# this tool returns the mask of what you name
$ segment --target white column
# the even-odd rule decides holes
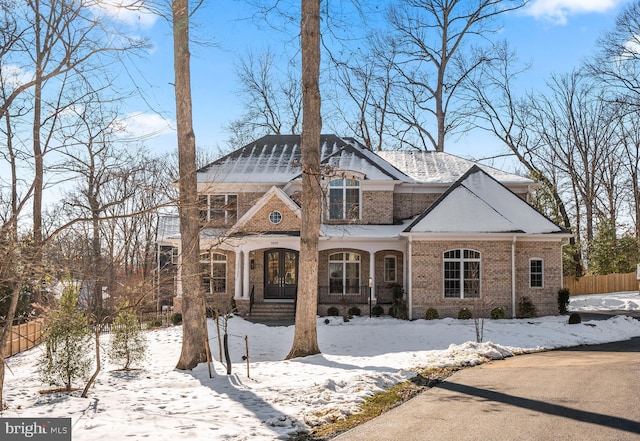
[[[373,301],[375,297],[376,284],[375,271],[375,254],[374,250],[369,252],[370,258],[370,278],[371,280],[370,301],[373,306]]]
[[[182,282],[181,278],[182,272],[182,256],[180,246],[178,249],[178,262],[176,270],[176,297],[181,298],[182,296]]]
[[[235,289],[234,298],[238,299],[242,298],[243,290],[242,292],[243,282],[243,275],[246,268],[243,263],[242,257],[243,251],[238,249],[235,254],[236,255],[235,264]]]
[[[250,267],[249,258],[250,252],[245,250],[244,255],[244,260],[243,269],[244,267],[243,275],[244,279],[243,284],[243,292],[242,297],[249,300],[250,294],[250,285],[249,274],[251,269]]]

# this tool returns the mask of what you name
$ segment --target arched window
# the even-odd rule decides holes
[[[480,298],[480,293],[481,256],[479,251],[465,249],[448,250],[443,254],[444,298]]]
[[[345,252],[331,254],[329,257],[329,288],[330,294],[359,294],[360,290],[360,255],[355,253]]]
[[[331,180],[329,184],[329,219],[336,220],[355,220],[360,219],[360,181],[348,178]]]
[[[226,270],[227,268],[227,259],[226,255],[218,253],[203,252],[201,255],[201,264],[203,279],[203,288],[206,294],[225,294],[227,286]]]
[[[384,257],[384,282],[397,282],[397,260],[396,256],[389,255]]]

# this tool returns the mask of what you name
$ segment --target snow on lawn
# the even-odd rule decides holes
[[[104,359],[103,369],[87,399],[80,398],[78,394],[39,394],[48,387],[40,383],[35,363],[42,350],[38,347],[9,359],[5,385],[5,400],[9,407],[0,416],[34,418],[71,417],[73,441],[109,439],[113,440],[146,438],[156,440],[195,439],[238,440],[266,440],[287,439],[290,433],[307,431],[311,427],[337,416],[355,412],[366,397],[413,376],[416,368],[472,365],[517,354],[561,347],[623,340],[640,335],[640,321],[621,316],[602,321],[591,321],[568,326],[566,316],[518,320],[485,320],[484,343],[476,344],[474,322],[450,319],[405,321],[388,318],[359,317],[345,323],[342,318],[318,318],[318,340],[323,354],[289,361],[283,361],[291,346],[294,326],[272,327],[248,322],[237,316],[229,321],[229,336],[233,373],[227,377],[225,367],[218,361],[214,362],[214,378],[209,378],[207,364],[202,364],[190,372],[174,370],[181,348],[181,327],[148,331],[148,360],[137,370],[124,373]],[[624,309],[640,310],[640,297],[637,292],[571,298],[570,310]],[[217,333],[214,322],[209,321],[213,357],[219,361]],[[250,358],[250,378],[243,357],[245,353],[245,335],[248,339]],[[101,342],[106,350],[109,337],[104,335]]]
[[[605,294],[598,294],[572,297],[568,308],[572,311],[584,312],[599,311],[636,311],[640,310],[640,294],[636,291],[625,292]]]

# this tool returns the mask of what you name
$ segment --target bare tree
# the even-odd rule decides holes
[[[491,66],[485,66],[473,74],[465,84],[465,97],[475,116],[475,128],[487,131],[502,141],[507,149],[507,155],[513,155],[525,169],[531,178],[541,183],[543,187],[534,193],[533,198],[535,205],[556,222],[569,231],[574,231],[573,217],[561,193],[561,185],[566,176],[557,169],[555,158],[556,153],[546,147],[541,134],[536,131],[533,117],[531,100],[536,100],[532,94],[528,97],[524,94],[518,96],[514,91],[514,85],[520,74],[528,69],[528,65],[522,65],[514,52],[510,50],[505,41],[494,45],[494,57],[490,62]],[[573,251],[570,265],[579,276],[582,271],[581,254]],[[576,238],[571,237],[571,249],[575,250]]]
[[[468,119],[467,113],[457,100],[461,85],[473,71],[491,58],[490,52],[478,46],[470,47],[472,43],[479,43],[490,34],[496,32],[495,21],[500,15],[519,9],[526,4],[526,0],[475,0],[471,1],[455,0],[403,0],[389,9],[388,17],[398,49],[396,68],[403,78],[404,98],[403,103],[395,103],[393,114],[410,127],[436,151],[444,151],[446,138]]]
[[[244,115],[239,119],[231,122],[228,127],[233,135],[230,143],[239,147],[247,143],[247,139],[253,139],[268,134],[298,134],[300,129],[301,105],[301,94],[299,78],[289,69],[279,75],[274,73],[275,56],[268,51],[257,56],[252,53],[248,54],[246,58],[241,59],[236,71],[240,81],[241,87],[238,93],[244,105]]]
[[[197,199],[196,160],[195,135],[193,128],[190,76],[189,21],[191,13],[188,0],[173,0],[172,5],[176,107],[179,165],[179,207],[181,242],[181,264],[180,268],[183,291],[182,298],[183,326],[182,350],[176,369],[193,369],[198,363],[210,360],[206,315],[206,303],[201,281],[199,236],[200,230]]]
[[[319,87],[320,67],[320,0],[302,0],[301,23],[302,79],[302,103],[303,115],[301,141],[302,165],[302,186],[300,248],[300,276],[297,299],[294,340],[287,359],[312,355],[320,353],[317,338],[317,328],[318,247],[320,224],[322,193],[320,183],[321,174],[320,161],[320,138],[322,125],[321,112],[321,99]]]
[[[640,1],[636,0],[627,5],[617,18],[614,29],[604,34],[598,41],[599,50],[587,66],[588,71],[605,83],[610,91],[609,99],[619,103],[626,103],[635,106],[637,111],[640,106]]]
[[[392,98],[393,85],[398,74],[394,69],[396,58],[397,49],[393,41],[380,33],[374,33],[368,39],[370,53],[356,57],[348,61],[333,60],[336,67],[333,73],[335,78],[334,106],[342,122],[371,150],[383,150],[385,135],[393,132],[393,122],[388,116]],[[347,102],[344,106],[343,102],[346,95]],[[401,139],[400,135],[395,137]]]

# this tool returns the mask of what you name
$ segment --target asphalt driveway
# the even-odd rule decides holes
[[[524,355],[489,363],[457,372],[440,385],[429,390],[387,413],[336,437],[336,441],[484,440],[640,440],[640,337],[628,341]]]

